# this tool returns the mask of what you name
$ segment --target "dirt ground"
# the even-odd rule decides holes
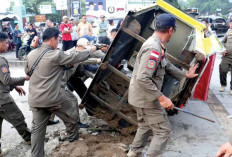
[[[113,133],[107,132],[98,132],[98,135],[89,134],[85,134],[85,135],[81,134],[80,137],[79,141],[71,142],[72,143],[66,142],[64,142],[57,147],[51,155],[50,157],[122,157],[126,156],[126,147],[131,143],[133,139],[133,135],[127,136],[122,136],[118,133],[112,132]]]

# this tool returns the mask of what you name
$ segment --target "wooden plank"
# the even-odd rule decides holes
[[[179,60],[167,53],[166,53],[169,60],[175,64],[177,64],[181,66],[185,69],[188,70],[190,67],[190,65],[186,63]],[[133,32],[126,28],[122,28],[122,30],[126,33],[130,35],[138,40],[143,43],[147,40],[137,34]]]
[[[101,104],[108,108],[109,109],[113,112],[114,112],[120,117],[124,119],[133,125],[137,125],[137,122],[133,120],[130,118],[129,118],[125,115],[119,111],[117,111],[114,107],[110,105],[106,102],[92,93],[89,94],[97,101]]]
[[[188,70],[190,67],[190,65],[186,63],[179,60],[167,53],[166,53],[169,60],[175,64],[177,64],[181,66],[185,69]],[[128,29],[126,28],[122,28],[123,31],[136,39],[143,43],[147,40],[145,39],[137,34],[136,34]]]
[[[137,34],[124,27],[123,26],[122,30],[129,35],[133,37],[143,43],[147,40]]]
[[[109,64],[107,64],[107,68],[122,78],[128,82],[130,82],[130,78],[123,73],[118,70]]]
[[[166,54],[167,57],[172,63],[180,65],[182,67],[187,70],[190,68],[190,65],[185,62],[181,61],[177,59],[171,55],[167,53]]]
[[[127,97],[128,99],[128,88],[127,90],[124,94],[120,101],[116,104],[115,109],[117,112],[123,104],[126,99]],[[113,118],[114,117],[116,113],[114,112],[111,118],[112,120]]]

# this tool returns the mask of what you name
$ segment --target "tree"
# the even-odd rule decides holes
[[[23,0],[23,4],[24,4],[26,8],[26,12],[29,13],[33,13],[37,15],[41,14],[40,13],[40,12],[39,8],[41,4],[48,3],[52,4],[53,3],[52,0]]]
[[[10,6],[8,10],[11,11],[13,11],[14,3],[14,1],[10,1]]]
[[[188,7],[190,8],[194,7],[199,9],[200,14],[215,14],[217,9],[220,8],[222,10],[222,14],[228,14],[229,11],[228,10],[232,8],[232,4],[227,0],[188,0]]]
[[[55,2],[54,4],[53,0],[23,0],[23,3],[26,9],[27,14],[28,13],[37,14],[35,15],[40,15],[40,5],[52,5],[52,8],[55,7]],[[62,18],[61,15],[60,11],[59,11],[55,14],[48,14],[46,15],[47,19],[48,19],[55,22],[60,22],[61,18]]]
[[[187,1],[182,0],[178,0],[178,2],[182,10],[184,10],[188,8],[188,4]]]

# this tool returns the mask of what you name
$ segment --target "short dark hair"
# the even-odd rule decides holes
[[[204,22],[203,21],[207,24],[209,23],[209,20],[207,19],[203,19],[200,21]]]
[[[15,22],[14,27],[18,25],[18,23],[16,23]]]
[[[45,30],[42,37],[43,41],[47,41],[53,38],[53,37],[58,38],[59,34],[59,30],[55,27],[50,27],[46,29]]]
[[[3,32],[8,31],[8,29],[9,28],[5,27],[3,28]]]
[[[0,33],[0,42],[4,42],[7,38],[8,40],[8,37],[5,33],[1,32]]]
[[[110,45],[110,39],[107,37],[103,37],[99,39],[99,43],[102,44]]]
[[[113,29],[112,29],[110,33],[116,32],[119,31],[115,28]]]
[[[113,20],[108,20],[110,25],[113,24]]]
[[[164,33],[168,32],[169,29],[172,28],[175,30],[176,28],[175,27],[167,26],[159,26],[155,25],[155,31],[158,32]]]

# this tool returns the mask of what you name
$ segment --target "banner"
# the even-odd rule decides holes
[[[100,17],[102,15],[103,15],[107,16],[106,7],[106,0],[86,0],[86,14],[87,16]]]
[[[56,10],[67,10],[67,0],[54,0],[54,1],[56,4]]]
[[[107,8],[107,10],[106,10],[109,17],[124,17],[126,13],[126,8],[125,10],[126,6],[125,8],[126,4],[126,0],[108,0],[106,4]]]
[[[128,0],[128,8],[126,9],[131,10],[135,10],[147,5],[153,4],[156,0]]]
[[[81,13],[80,7],[81,9],[80,3],[81,2],[77,0],[73,0],[72,3],[72,16],[75,17],[79,16],[81,14],[80,11]]]
[[[105,15],[107,17],[112,17],[116,18],[123,17],[127,14],[126,9],[127,0],[86,0],[86,15],[89,16],[96,17],[100,17],[101,15]]]
[[[44,15],[35,15],[35,21],[38,22],[46,22],[46,16]]]
[[[52,9],[51,5],[40,5],[40,13],[43,14],[51,14],[52,13]]]

